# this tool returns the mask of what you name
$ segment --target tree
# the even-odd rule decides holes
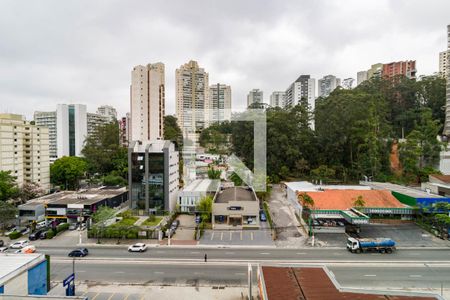
[[[168,140],[172,141],[175,145],[176,149],[179,151],[181,151],[183,147],[183,135],[181,130],[179,126],[178,125],[176,116],[168,115],[164,117],[164,140]]]
[[[119,131],[120,133],[118,122],[115,121],[110,123],[100,125],[96,128],[95,133],[86,138],[82,153],[87,163],[87,172],[92,175],[98,174],[103,176],[109,174],[114,171],[125,179],[127,176],[127,149],[121,146],[120,142]]]
[[[127,181],[121,176],[117,175],[113,172],[112,173],[107,175],[102,178],[102,181],[103,185],[108,186],[125,186],[127,185]]]
[[[327,165],[322,165],[317,168],[312,170],[311,169],[311,174],[315,179],[320,180],[327,181],[333,178],[335,174],[335,170],[326,166]]]
[[[113,209],[107,206],[101,206],[92,216],[93,221],[96,223],[103,223],[108,220],[114,217],[116,211]]]
[[[11,171],[0,171],[0,201],[4,201],[13,198],[17,197],[19,190],[17,186],[15,181],[16,179],[15,177],[11,175]]]
[[[314,201],[315,200],[306,193],[300,193],[298,197],[302,204],[302,206],[311,209],[313,209],[315,204]]]
[[[359,195],[355,200],[353,204],[356,207],[364,207],[365,205],[365,200],[364,200],[362,195]]]
[[[40,185],[34,182],[30,182],[32,183],[24,183],[20,189],[19,194],[19,196],[22,202],[25,202],[31,199],[33,199],[41,196],[45,194],[45,192],[40,186]]]
[[[230,175],[229,179],[233,182],[235,186],[242,186],[243,182],[243,181],[239,176],[237,173],[234,172]]]
[[[87,169],[87,165],[85,161],[81,158],[73,156],[66,156],[56,160],[50,167],[50,171],[51,181],[53,184],[61,186],[65,189],[75,189],[79,186],[79,181],[84,175]]]
[[[213,199],[211,196],[205,196],[199,201],[196,208],[197,210],[201,215],[202,220],[203,220],[206,222],[210,222],[211,220],[212,207]]]
[[[211,167],[211,168],[208,169],[208,178],[211,179],[220,179],[221,174],[221,170],[217,169],[215,169]]]
[[[17,208],[13,205],[4,201],[0,201],[0,229],[3,235],[3,233],[6,225],[10,223],[10,221],[15,220],[17,212],[18,212]]]

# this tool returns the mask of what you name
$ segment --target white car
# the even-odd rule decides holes
[[[143,252],[147,250],[147,245],[143,243],[136,243],[136,244],[129,246],[128,249],[129,252]]]
[[[9,247],[0,247],[0,253],[5,253],[8,248]]]
[[[9,248],[14,249],[20,249],[26,246],[28,246],[29,242],[28,240],[22,240],[20,241],[15,242],[9,246],[11,247]]]

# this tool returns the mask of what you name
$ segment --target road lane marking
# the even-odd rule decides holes
[[[91,299],[94,300],[95,300],[100,293],[97,292],[93,298]]]
[[[76,270],[76,273],[83,273],[87,271],[84,270]]]
[[[240,235],[240,239],[242,242],[243,238],[243,233],[241,230]]]
[[[295,254],[301,255],[305,255],[307,253],[297,253]]]
[[[235,273],[235,275],[240,276],[244,276],[247,274],[245,273]]]
[[[224,253],[230,255],[235,254],[235,252],[226,252]]]
[[[223,239],[223,232],[221,232],[220,240],[222,241]]]
[[[370,274],[367,274],[363,276],[367,277],[375,277],[378,275]]]
[[[164,274],[164,272],[158,271],[154,271],[154,274]]]
[[[251,234],[251,239],[253,242],[253,232],[249,233]]]
[[[193,251],[192,250],[191,254],[199,254],[201,252]]]
[[[199,272],[194,272],[195,275],[202,275],[205,273]]]
[[[259,253],[262,255],[270,255],[270,253],[265,252],[263,253]]]
[[[229,240],[231,241],[232,239],[232,232],[230,232]]]
[[[115,294],[114,292],[108,299],[109,300],[113,299],[112,298]]]
[[[414,278],[419,278],[423,276],[421,275],[409,275],[409,277]]]
[[[215,239],[214,238],[214,231],[211,236],[211,240]]]

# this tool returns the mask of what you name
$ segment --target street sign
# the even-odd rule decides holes
[[[63,279],[63,286],[67,286],[68,285],[73,281],[74,281],[75,275],[73,272],[72,274],[68,276],[64,281]]]

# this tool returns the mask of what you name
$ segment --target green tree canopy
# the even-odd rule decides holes
[[[4,201],[0,201],[0,229],[3,233],[5,226],[11,222],[11,221],[15,220],[17,212],[18,212],[17,208],[13,205]]]
[[[51,182],[56,185],[58,185],[65,189],[76,189],[79,185],[79,181],[84,175],[87,170],[87,163],[81,158],[73,156],[65,156],[58,159],[52,164],[50,168],[50,172]]]
[[[202,220],[204,220],[206,222],[210,222],[211,220],[212,207],[213,199],[210,195],[203,197],[198,203],[196,208],[199,213],[201,214]]]
[[[0,201],[4,201],[13,198],[17,197],[19,193],[19,190],[16,183],[16,179],[15,177],[11,175],[11,171],[0,171]]]
[[[168,115],[164,117],[164,140],[168,140],[172,141],[175,145],[176,149],[179,151],[182,149],[183,145],[183,137],[182,132],[178,125],[176,116]]]
[[[114,217],[116,211],[113,209],[107,206],[101,206],[92,216],[92,218],[94,222],[99,224],[103,223],[108,220]]]
[[[127,149],[121,146],[119,135],[119,126],[117,121],[115,121],[107,124],[99,125],[96,129],[95,133],[91,135],[85,140],[85,144],[82,153],[87,163],[87,170],[91,175],[98,174],[103,176],[115,171],[117,175],[127,178]]]

